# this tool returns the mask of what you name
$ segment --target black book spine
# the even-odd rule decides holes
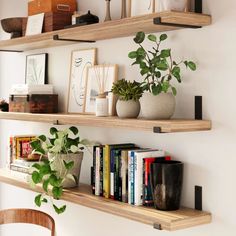
[[[91,168],[92,172],[91,182],[92,188],[92,193],[95,194],[95,178],[96,164],[96,146],[94,146],[93,149],[93,167]]]
[[[103,146],[101,146],[100,149],[100,196],[103,196]]]

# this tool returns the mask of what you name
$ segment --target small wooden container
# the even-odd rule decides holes
[[[61,12],[65,12],[73,14],[76,10],[77,12],[77,1],[75,0],[32,0],[28,2],[28,14],[29,16],[41,13],[45,13],[50,12],[54,13]]]
[[[58,95],[56,94],[51,95],[39,94],[34,94],[30,95],[10,95],[9,102],[9,112],[14,112],[33,113],[57,113],[58,111]]]

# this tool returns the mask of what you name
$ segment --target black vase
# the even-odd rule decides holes
[[[172,210],[178,210],[180,207],[181,193],[182,189],[183,177],[183,163],[176,161],[157,161],[159,162],[152,163],[150,172],[151,180],[151,184],[154,204],[155,208],[159,210],[171,211]]]

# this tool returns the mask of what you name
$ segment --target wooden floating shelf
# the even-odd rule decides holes
[[[28,36],[9,40],[0,41],[0,50],[8,50],[23,51],[58,46],[72,44],[73,42],[58,41],[53,40],[53,35],[58,35],[58,37],[62,39],[85,40],[89,40],[94,41],[135,35],[135,33],[139,31],[143,31],[147,33],[167,31],[172,30],[181,29],[182,27],[176,25],[194,26],[198,27],[210,25],[211,23],[211,16],[207,15],[188,12],[180,12],[168,11],[164,12],[138,16],[105,22],[84,26],[55,31],[32,36]],[[162,24],[157,25],[153,23],[153,19],[159,17],[160,17]],[[165,25],[167,24],[176,24],[174,25]]]
[[[120,119],[117,117],[97,117],[93,115],[54,114],[37,114],[29,113],[7,112],[0,112],[0,119],[26,121],[35,122],[50,123],[56,125],[76,125],[81,126],[100,127],[121,128],[146,131],[150,131],[159,130],[155,132],[161,133],[182,132],[205,131],[211,129],[211,121],[205,120],[155,120],[133,119]]]
[[[147,224],[160,229],[171,231],[188,228],[199,225],[206,224],[211,222],[211,214],[207,212],[199,211],[193,209],[187,208],[182,208],[177,211],[159,211],[152,208],[132,206],[128,204],[101,197],[94,196],[91,191],[91,186],[83,184],[81,184],[79,188],[75,188],[70,190],[66,190],[63,194],[62,199],[67,201],[104,212],[119,216],[142,223]],[[29,190],[32,190],[26,180],[26,175],[17,172],[4,169],[0,169],[0,182],[1,182]],[[38,186],[32,191],[42,192],[42,188]]]

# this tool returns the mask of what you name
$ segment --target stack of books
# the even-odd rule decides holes
[[[116,200],[134,205],[144,205],[149,206],[153,204],[150,181],[150,164],[158,160],[170,160],[170,157],[166,156],[164,151],[158,149],[140,148],[132,143],[124,143],[126,144],[103,145],[93,147],[93,166],[91,169],[91,181],[93,192],[95,195]]]

